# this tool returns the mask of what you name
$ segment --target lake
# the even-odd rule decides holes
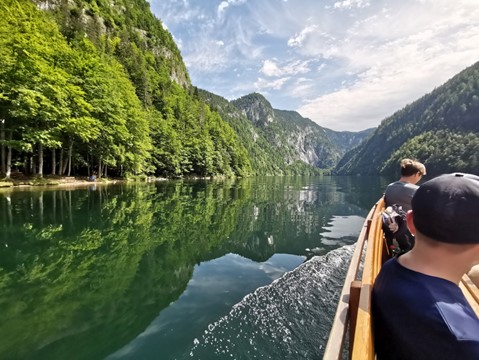
[[[259,177],[225,181],[168,181],[150,184],[93,185],[80,188],[48,188],[0,192],[0,359],[303,359],[321,358],[350,256],[364,219],[371,207],[381,195],[388,181],[377,177]]]

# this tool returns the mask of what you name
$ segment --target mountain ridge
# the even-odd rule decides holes
[[[234,118],[242,117],[248,120],[250,131],[253,135],[253,139],[261,138],[274,153],[280,154],[284,162],[288,165],[301,162],[316,168],[331,169],[345,152],[355,146],[373,130],[367,130],[361,133],[349,132],[338,132],[322,127],[308,118],[304,118],[297,112],[293,110],[282,110],[274,109],[271,104],[262,94],[252,93],[230,101],[204,90],[200,90],[202,96],[213,108],[219,110],[223,117],[226,106],[229,110],[229,114],[235,113]],[[234,108],[238,109],[236,114]]]
[[[442,85],[383,120],[369,139],[356,148],[348,152],[340,161],[336,167],[335,172],[341,175],[375,175],[379,174],[388,175],[398,175],[398,168],[399,160],[404,157],[415,158],[425,163],[429,173],[434,175],[446,172],[459,171],[479,173],[479,163],[475,155],[479,149],[479,61],[452,77]]]

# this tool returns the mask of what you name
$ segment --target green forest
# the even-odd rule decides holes
[[[27,0],[5,0],[0,7],[0,116],[1,172],[8,178],[16,171],[41,177],[46,174],[70,176],[74,174],[127,177],[148,174],[167,177],[224,175],[231,176],[244,176],[253,172],[247,152],[233,129],[222,118],[200,99],[191,84],[180,54],[171,36],[151,13],[145,0],[118,1],[112,6],[107,0],[62,0],[53,5],[40,1],[36,4]]]

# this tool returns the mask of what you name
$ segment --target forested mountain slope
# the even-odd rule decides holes
[[[332,130],[323,128],[309,119],[304,118],[295,111],[289,111],[273,109],[268,100],[258,93],[250,94],[229,102],[225,99],[200,89],[200,96],[222,115],[232,126],[237,132],[250,155],[253,169],[258,173],[268,173],[279,170],[285,174],[292,174],[311,173],[311,168],[331,169],[345,152],[355,146],[372,132],[372,129],[360,133],[346,132],[336,132]]]
[[[288,166],[284,158],[275,149],[267,139],[263,131],[257,127],[233,105],[227,99],[204,90],[198,90],[198,94],[203,100],[209,104],[211,108],[220,113],[222,118],[228,122],[236,132],[247,150],[250,159],[253,172],[258,175],[277,175],[300,174],[312,174],[316,173],[320,170],[303,163],[299,163],[294,166]]]
[[[373,131],[371,129],[356,133],[352,132],[339,132],[324,128],[307,118],[303,118],[298,112],[292,111],[273,109],[271,105],[261,94],[254,93],[242,97],[231,102],[237,108],[254,124],[257,129],[261,129],[270,143],[281,153],[287,162],[301,161],[320,168],[333,168],[345,152],[357,145]]]
[[[233,129],[193,93],[185,66],[171,35],[151,13],[146,0],[22,0],[3,0],[0,9],[0,64],[0,115],[1,173],[9,175],[12,169],[32,174],[88,174],[95,170],[98,175],[126,176],[130,174],[152,174],[168,176],[198,175],[207,176],[219,174],[234,175],[248,175],[252,171],[246,151]]]
[[[291,164],[300,161],[324,169],[333,167],[337,162],[341,156],[338,149],[332,144],[325,134],[324,130],[311,120],[302,118],[297,112],[291,111],[286,111],[273,109],[270,103],[261,95],[257,93],[253,93],[232,101],[232,104],[238,109],[254,124],[256,128],[260,129],[268,141],[285,160],[286,163]]]
[[[384,120],[374,133],[371,138],[346,154],[337,166],[336,173],[343,174],[374,175],[378,174],[391,175],[396,173],[400,159],[406,157],[414,158],[424,163],[429,174],[434,175],[447,172],[460,171],[479,174],[479,61],[458,74],[443,85]]]

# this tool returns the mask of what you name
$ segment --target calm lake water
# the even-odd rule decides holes
[[[271,177],[218,181],[175,181],[152,184],[95,186],[73,189],[52,189],[0,192],[0,359],[321,359],[347,264],[364,218],[387,184],[386,180],[373,177]]]

